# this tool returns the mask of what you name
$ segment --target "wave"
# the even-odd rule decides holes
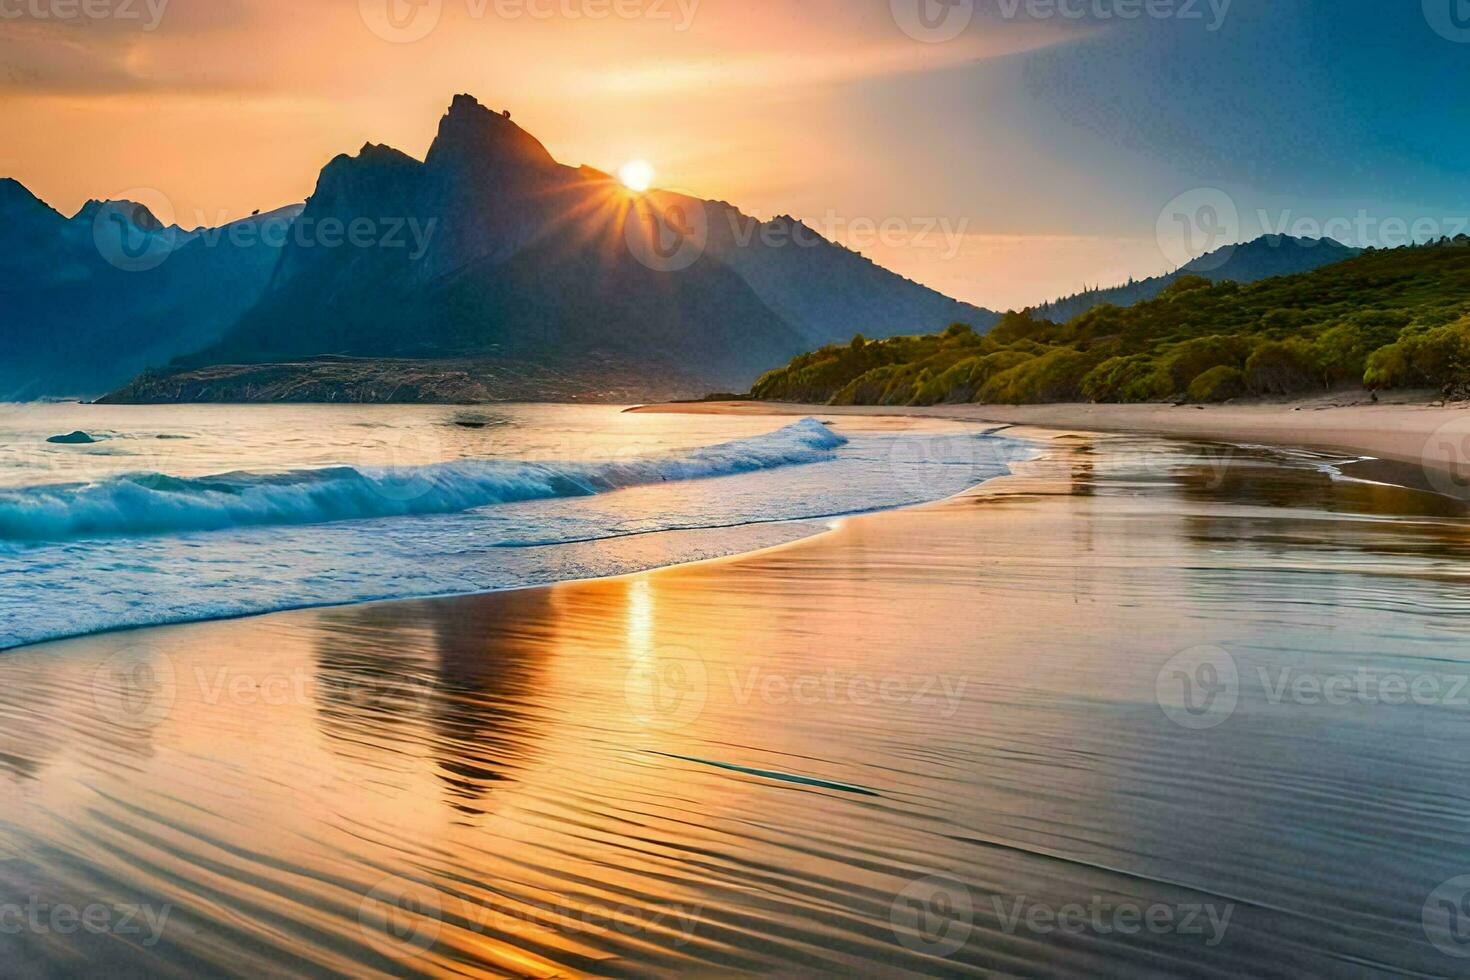
[[[709,478],[824,461],[848,440],[811,417],[771,433],[704,448],[610,461],[553,463],[504,460],[466,460],[409,467],[337,467],[270,474],[242,472],[185,479],[156,473],[134,473],[93,483],[23,487],[0,491],[0,539],[23,542],[60,541],[80,538],[164,535],[251,526],[316,524],[389,517],[456,513],[497,504],[565,497],[590,496],[638,485]]]

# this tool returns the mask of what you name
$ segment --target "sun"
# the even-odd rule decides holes
[[[625,163],[619,172],[619,178],[622,184],[630,190],[640,193],[648,190],[654,178],[654,170],[649,163],[641,159],[636,159]]]

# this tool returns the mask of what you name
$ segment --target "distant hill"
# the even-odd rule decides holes
[[[1345,386],[1380,388],[1439,386],[1456,395],[1470,394],[1470,239],[1463,236],[1429,245],[1373,251],[1307,272],[1243,284],[1230,280],[1214,283],[1199,275],[1178,276],[1155,297],[1125,308],[1103,304],[1061,323],[1028,313],[1010,313],[986,336],[956,325],[941,334],[824,346],[762,377],[753,388],[755,398],[842,404],[921,405],[963,402],[981,403],[1223,401],[1246,395],[1295,395]]]
[[[508,117],[463,94],[454,99],[423,162],[390,147],[368,144],[356,156],[340,155],[324,168],[264,294],[220,340],[177,360],[171,370],[197,372],[212,365],[303,362],[323,356],[483,362],[486,377],[497,360],[582,375],[589,364],[606,365],[621,377],[643,375],[652,390],[697,392],[708,386],[747,387],[756,376],[806,348],[865,330],[876,336],[941,328],[958,317],[986,325],[997,317],[904,279],[817,235],[773,245],[771,234],[741,235],[754,221],[728,205],[657,191],[640,197],[597,170],[559,165],[536,139]],[[327,226],[364,228],[364,244],[321,247],[312,236]],[[170,390],[154,373],[149,391]],[[192,384],[174,386],[208,398]]]
[[[1246,284],[1269,278],[1309,271],[1354,257],[1363,251],[1329,239],[1302,238],[1280,235],[1266,235],[1246,243],[1226,246],[1199,257],[1174,272],[1109,288],[1092,289],[1034,307],[1031,312],[1042,318],[1065,321],[1104,304],[1125,307],[1158,296],[1163,290],[1183,276],[1197,275],[1214,282],[1231,281]]]
[[[215,341],[257,300],[268,282],[298,206],[250,218],[223,228],[185,230],[163,224],[144,206],[128,201],[90,201],[69,219],[38,199],[17,181],[0,178],[0,307],[5,314],[0,336],[0,401],[52,396],[95,394],[116,386],[143,369]]]

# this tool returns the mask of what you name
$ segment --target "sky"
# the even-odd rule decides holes
[[[658,186],[730,202],[762,218],[787,213],[900,273],[973,303],[1001,310],[1169,270],[1205,249],[1269,232],[1326,235],[1360,246],[1470,231],[1470,0],[338,0],[0,0],[0,176],[12,176],[68,215],[94,196],[140,199],[186,226],[215,223],[305,199],[327,160],[373,141],[422,157],[453,94],[464,91],[511,113],[562,162],[615,172],[629,159],[648,160]]]

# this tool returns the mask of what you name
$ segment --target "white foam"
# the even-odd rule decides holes
[[[0,491],[0,539],[28,542],[143,535],[163,535],[256,526],[305,525],[378,518],[458,513],[492,505],[564,497],[592,496],[613,490],[661,482],[702,479],[823,461],[848,440],[810,417],[769,434],[698,449],[604,462],[559,463],[500,460],[466,460],[413,467],[375,468],[338,467],[267,474],[244,472],[184,479],[155,473],[129,474],[92,483],[23,487]]]

